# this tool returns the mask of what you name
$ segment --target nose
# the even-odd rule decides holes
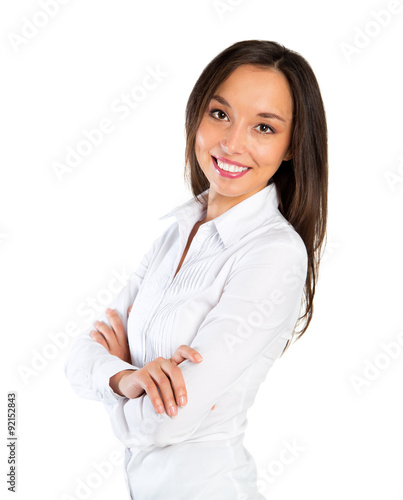
[[[247,132],[245,128],[241,124],[237,125],[233,124],[232,126],[227,129],[223,137],[220,141],[220,145],[226,154],[241,154],[245,152],[247,148]]]

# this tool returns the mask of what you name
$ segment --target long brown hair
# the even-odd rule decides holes
[[[279,71],[286,77],[291,90],[293,101],[293,114],[290,150],[292,158],[283,162],[273,176],[269,179],[268,184],[275,183],[279,200],[279,210],[302,238],[306,246],[308,258],[308,270],[304,290],[304,314],[298,318],[296,326],[302,324],[302,329],[298,332],[294,329],[292,338],[288,340],[282,355],[296,336],[296,341],[305,333],[312,318],[313,310],[313,302],[321,257],[321,250],[326,234],[327,214],[328,166],[327,135],[327,127],[324,107],[318,83],[310,65],[301,55],[273,41],[257,40],[247,40],[235,43],[218,54],[204,69],[197,81],[188,99],[186,110],[186,118],[185,181],[191,188],[194,198],[208,188],[210,184],[199,165],[195,153],[195,140],[197,131],[209,102],[220,84],[238,67],[244,64],[250,64]]]

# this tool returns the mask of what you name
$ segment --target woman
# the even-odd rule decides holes
[[[236,43],[219,54],[204,69],[189,97],[186,112],[186,174],[194,196],[164,216],[177,218],[154,242],[107,313],[77,340],[66,363],[66,374],[79,396],[101,400],[109,413],[115,434],[126,446],[126,476],[131,498],[137,500],[156,499],[251,500],[264,498],[257,490],[256,464],[242,442],[247,422],[246,415],[267,372],[294,339],[305,333],[312,316],[314,295],[327,216],[327,132],[325,114],[318,84],[310,66],[300,55],[274,42],[251,40]],[[296,326],[302,322],[302,329],[297,333]]]

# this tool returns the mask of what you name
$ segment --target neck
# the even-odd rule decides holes
[[[207,204],[207,211],[205,216],[199,223],[200,225],[205,223],[221,215],[234,206],[256,193],[263,189],[267,186],[267,182],[266,184],[259,188],[242,194],[237,196],[226,196],[213,190],[210,188],[208,195]]]

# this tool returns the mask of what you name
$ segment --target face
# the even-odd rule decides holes
[[[240,201],[263,189],[284,160],[290,159],[288,152],[291,137],[293,105],[291,92],[287,81],[283,74],[273,69],[257,67],[249,64],[238,67],[217,89],[214,96],[209,103],[196,134],[195,151],[199,164],[210,183],[209,196],[217,197],[221,196],[235,198]]]

